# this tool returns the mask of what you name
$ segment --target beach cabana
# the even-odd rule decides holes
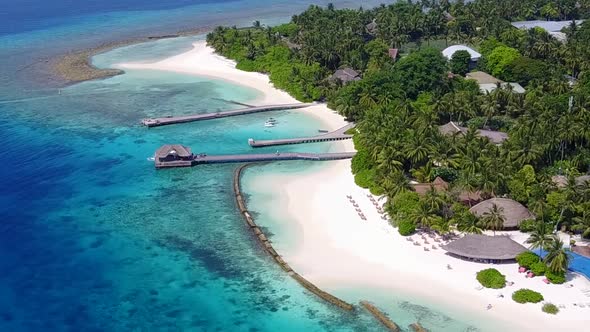
[[[496,205],[500,209],[504,219],[503,228],[507,230],[519,228],[518,227],[522,221],[536,218],[525,206],[514,200],[506,198],[492,198],[487,200],[483,201],[472,207],[469,211],[473,214],[479,217],[483,217],[487,213]]]
[[[440,246],[449,254],[453,256],[474,261],[488,263],[497,263],[514,261],[517,255],[528,250],[527,249],[507,236],[492,236],[468,234],[463,237],[453,241],[446,245]]]
[[[507,133],[496,131],[479,129],[477,132],[479,136],[485,137],[489,139],[492,143],[496,144],[500,144],[504,142],[508,137]],[[446,136],[457,134],[463,135],[467,132],[468,128],[460,126],[456,123],[451,121],[444,125],[439,126],[439,132]]]
[[[335,80],[339,80],[344,84],[349,83],[347,82],[359,80],[361,79],[359,73],[351,68],[342,68],[344,69],[339,69],[332,75],[332,79]]]

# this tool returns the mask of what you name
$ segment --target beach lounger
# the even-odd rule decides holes
[[[424,251],[430,251],[428,248],[424,247],[424,249],[423,247]]]
[[[438,248],[434,245],[432,245],[432,249],[436,249],[435,250]]]

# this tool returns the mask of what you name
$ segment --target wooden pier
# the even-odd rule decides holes
[[[314,103],[296,103],[292,104],[285,104],[250,107],[236,110],[192,115],[182,116],[175,116],[143,119],[141,123],[148,127],[154,127],[174,124],[183,123],[206,120],[242,115],[263,112],[304,108],[315,105]]]
[[[346,131],[352,128],[356,125],[351,123],[341,128],[331,132],[324,134],[309,137],[295,138],[285,139],[263,140],[259,140],[249,139],[248,142],[250,146],[255,148],[262,147],[285,145],[294,144],[310,143],[332,141],[342,140],[347,139],[351,139],[353,135],[346,134]]]
[[[214,155],[197,154],[193,154],[190,148],[176,144],[174,145],[166,145],[157,150],[154,156],[154,161],[156,169],[165,168],[188,167],[203,164],[231,163],[281,161],[288,160],[304,160],[321,161],[347,159],[352,158],[357,152],[327,153],[302,153],[296,152],[257,154]]]

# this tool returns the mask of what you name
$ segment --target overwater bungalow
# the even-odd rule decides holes
[[[508,138],[508,134],[503,132],[488,130],[479,129],[477,132],[479,136],[485,137],[489,139],[493,143],[498,145],[504,142]],[[459,134],[464,135],[468,130],[468,128],[460,126],[451,120],[450,122],[444,125],[439,126],[439,132],[444,135],[450,135]]]
[[[535,219],[535,217],[525,206],[514,200],[506,198],[492,198],[481,202],[472,207],[469,211],[473,214],[479,217],[482,217],[492,209],[494,205],[499,208],[504,219],[503,228],[505,230],[512,230],[517,229],[521,222],[525,220]]]
[[[492,236],[468,234],[463,237],[453,241],[440,247],[448,252],[448,254],[459,258],[478,262],[489,263],[506,263],[515,261],[516,256],[521,253],[527,251],[527,248],[516,242],[507,236]]]
[[[179,144],[174,144],[170,145],[165,145],[159,148],[154,155],[154,159],[156,168],[177,167],[191,166],[194,159],[194,156],[190,148]]]

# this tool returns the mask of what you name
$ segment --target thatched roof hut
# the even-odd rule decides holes
[[[344,68],[338,70],[332,75],[332,79],[336,79],[341,81],[344,85],[345,84],[349,82],[352,81],[360,80],[360,74],[356,71],[351,68]]]
[[[464,258],[475,260],[494,261],[514,260],[517,255],[528,250],[527,249],[507,236],[492,236],[469,234],[441,247],[450,254]]]
[[[562,188],[568,185],[568,179],[566,176],[562,175],[556,175],[551,177],[552,182],[559,188]],[[584,175],[575,178],[576,185],[582,185],[587,182],[590,182],[590,175]]]
[[[500,144],[508,139],[508,134],[504,133],[504,132],[488,130],[478,129],[477,132],[479,136],[485,137],[489,139],[492,143],[496,144]],[[458,133],[462,135],[468,131],[468,127],[463,127],[451,121],[444,125],[438,127],[440,133],[444,135],[452,135]]]
[[[492,209],[495,204],[502,212],[501,212],[504,218],[504,229],[516,229],[523,220],[534,219],[535,217],[525,206],[514,200],[506,198],[492,198],[487,200],[483,201],[472,207],[469,211],[476,216],[481,217]]]
[[[194,158],[194,156],[190,148],[184,146],[179,144],[174,144],[170,145],[165,145],[161,147],[155,152],[154,159],[156,168],[177,167],[186,167],[191,166]]]
[[[440,177],[436,177],[434,181],[431,183],[417,183],[412,185],[413,188],[415,192],[421,195],[422,195],[426,194],[429,190],[433,189],[438,192],[439,191],[446,191],[450,185]]]

